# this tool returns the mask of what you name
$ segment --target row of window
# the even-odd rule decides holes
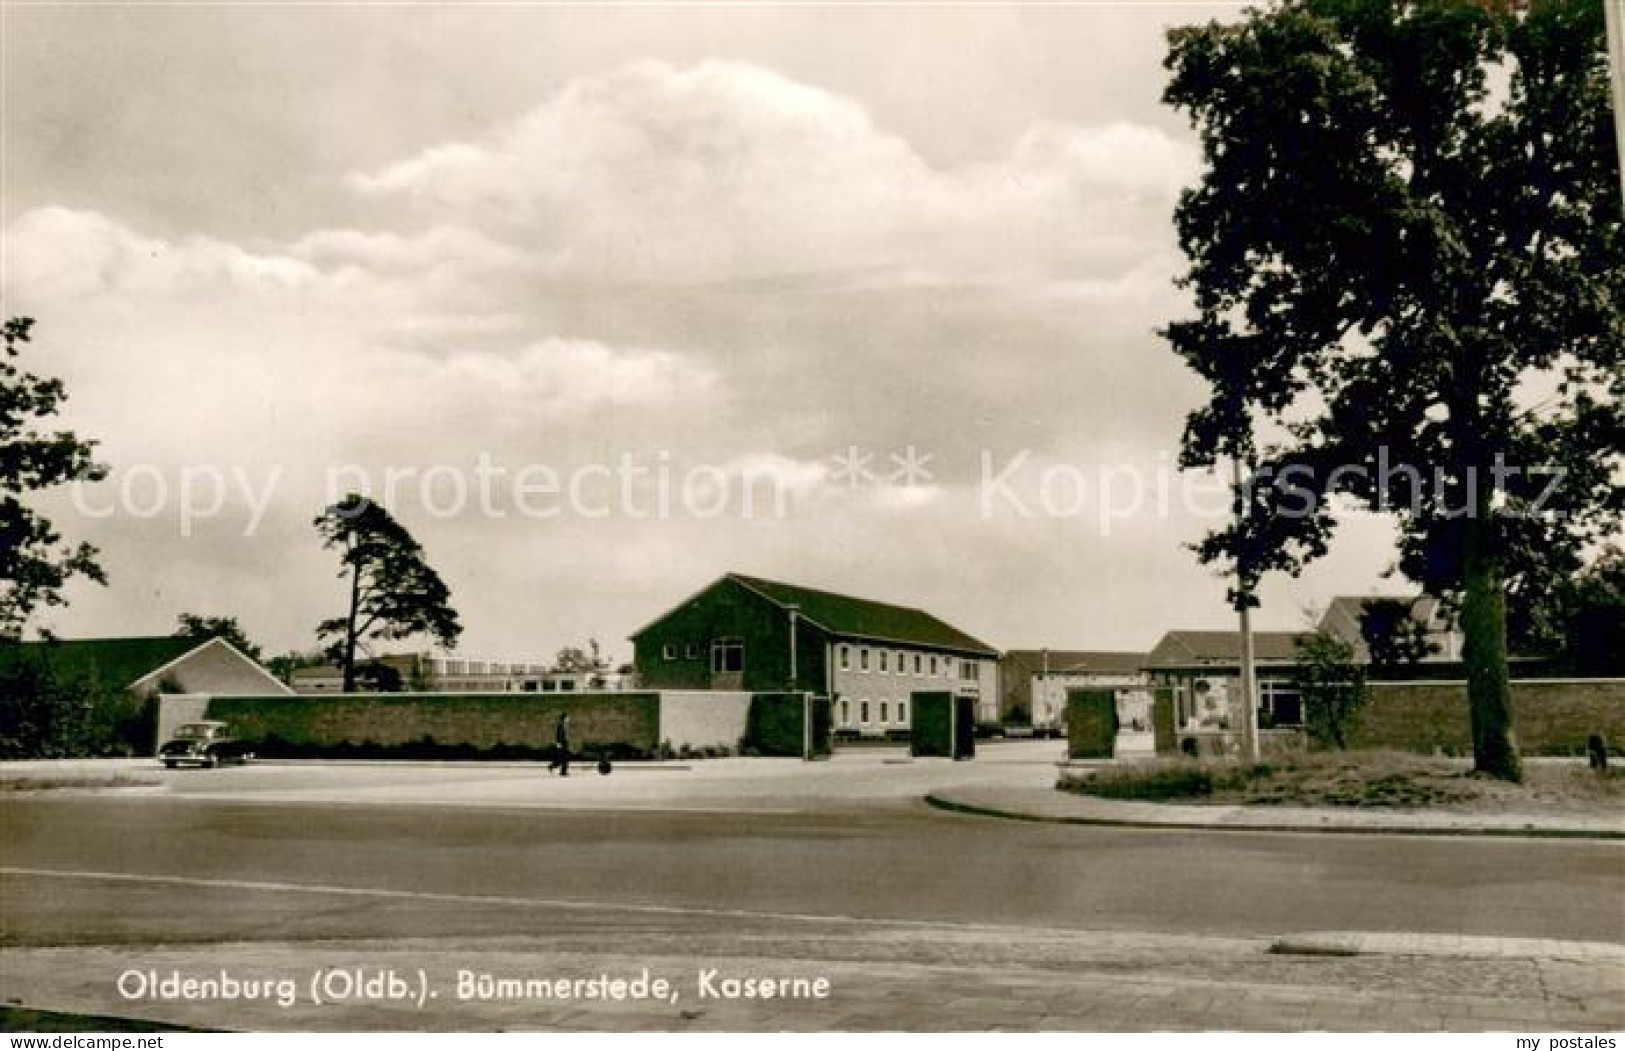
[[[891,723],[906,724],[908,720],[908,701],[879,700],[873,709],[869,699],[860,699],[855,704],[859,725],[871,725],[871,714],[878,712],[878,723],[883,724]],[[853,725],[854,702],[843,698],[840,702],[839,723],[848,726]],[[891,717],[895,711],[895,720]]]
[[[839,647],[839,663],[841,670],[853,670],[853,649],[857,651],[857,668],[861,671],[870,671],[872,656],[879,672],[902,675],[911,674],[922,677],[952,677],[955,671],[953,659],[933,654],[858,647],[844,644]],[[736,639],[721,639],[710,644],[710,663],[712,673],[740,672],[743,668],[744,643]],[[963,660],[957,663],[960,680],[975,682],[981,677],[977,661]],[[679,648],[674,642],[662,645],[662,660],[673,661],[678,660]],[[691,643],[682,648],[683,659],[698,660],[702,652],[699,645]]]
[[[875,649],[865,646],[855,647],[844,644],[839,647],[839,667],[845,671],[853,670],[854,649],[856,649],[857,671],[876,670],[881,673],[927,677],[952,677],[955,670],[953,660],[933,654],[929,655],[916,652]],[[958,663],[959,677],[965,681],[979,681],[978,661],[963,660]]]
[[[710,658],[711,670],[714,674],[742,672],[744,662],[744,646],[742,641],[735,639],[721,639],[710,644]],[[673,661],[678,658],[678,646],[673,643],[665,643],[662,648],[662,660]],[[699,646],[692,643],[683,648],[684,659],[693,660],[700,658],[701,650]]]
[[[452,676],[481,676],[486,675],[511,676],[544,674],[549,670],[546,664],[439,658],[428,658],[425,662],[425,670],[430,674],[441,677]]]

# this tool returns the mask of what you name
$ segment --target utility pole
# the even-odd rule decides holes
[[[789,622],[789,672],[788,687],[791,692],[797,691],[798,676],[797,628],[800,610],[799,605],[793,604],[787,606]]]
[[[1046,702],[1046,715],[1048,711],[1049,687],[1049,674],[1050,668],[1049,655],[1050,651],[1047,647],[1042,650],[1042,670],[1040,678],[1039,693]],[[1029,722],[1035,727],[1037,726],[1037,696],[1030,700]]]
[[[1614,123],[1622,200],[1625,204],[1625,0],[1603,0],[1606,20],[1608,49],[1611,71]]]
[[[789,636],[789,674],[787,686],[789,692],[801,694],[803,702],[803,761],[810,761],[814,759],[812,724],[812,699],[810,693],[799,689],[798,676],[798,657],[797,638],[800,607],[796,604],[787,605]]]
[[[1241,714],[1244,752],[1249,761],[1256,763],[1260,758],[1260,747],[1257,717],[1256,656],[1250,616],[1252,593],[1238,552],[1237,559],[1237,583],[1239,602],[1239,627],[1241,639],[1240,688],[1243,710]],[[1232,457],[1232,476],[1236,491],[1235,505],[1238,524],[1243,522],[1245,515],[1240,457]]]

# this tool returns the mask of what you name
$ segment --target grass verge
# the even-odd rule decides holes
[[[102,776],[0,776],[0,793],[24,791],[38,791],[68,789],[107,789],[159,787],[162,783],[156,776],[146,777],[139,775],[118,774]]]
[[[1274,806],[1429,808],[1481,811],[1520,809],[1616,815],[1625,801],[1625,770],[1611,770],[1601,774],[1574,764],[1530,762],[1523,785],[1516,785],[1477,777],[1461,761],[1384,751],[1304,752],[1254,764],[1230,760],[1171,760],[1100,768],[1084,775],[1062,775],[1059,789],[1109,799]]]

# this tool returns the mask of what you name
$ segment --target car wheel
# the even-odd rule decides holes
[[[176,761],[167,759],[162,761],[163,766],[167,769],[175,769],[178,765]]]
[[[219,764],[219,758],[214,755],[207,755],[202,760],[202,767],[210,769],[216,768]]]

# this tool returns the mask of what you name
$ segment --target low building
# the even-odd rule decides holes
[[[229,695],[287,694],[292,691],[266,669],[223,638],[199,639],[168,636],[39,641],[5,646],[10,660],[44,660],[58,676],[88,680],[105,689],[147,696],[157,693]]]
[[[1175,727],[1180,730],[1217,729],[1239,729],[1242,638],[1238,631],[1206,630],[1173,630],[1164,635],[1146,658],[1145,666],[1154,686],[1174,687]],[[1303,724],[1302,698],[1296,681],[1298,632],[1256,631],[1253,635],[1256,674],[1258,678],[1259,720],[1262,727],[1295,727]]]
[[[1149,725],[1150,693],[1133,689],[1151,684],[1146,668],[1148,655],[1142,652],[1032,649],[1006,651],[1001,659],[999,677],[1001,689],[1000,718],[1007,728],[1029,726],[1038,734],[1063,732],[1068,690],[1076,688],[1116,688],[1121,693],[1120,716],[1125,725],[1139,724],[1139,730]]]
[[[642,689],[804,691],[831,697],[835,729],[873,737],[911,727],[910,696],[916,691],[945,691],[976,700],[980,719],[997,719],[998,650],[924,611],[730,572],[632,635],[637,679]]]
[[[621,677],[615,675],[616,687],[608,686],[610,674],[562,673],[551,671],[547,662],[532,660],[496,660],[426,652],[382,655],[358,661],[356,692],[387,691],[478,693],[527,692],[552,692],[561,690],[617,688]],[[295,692],[303,694],[341,693],[343,688],[342,669],[332,663],[294,670],[290,678]],[[605,684],[590,687],[576,682],[580,679],[602,678]]]

